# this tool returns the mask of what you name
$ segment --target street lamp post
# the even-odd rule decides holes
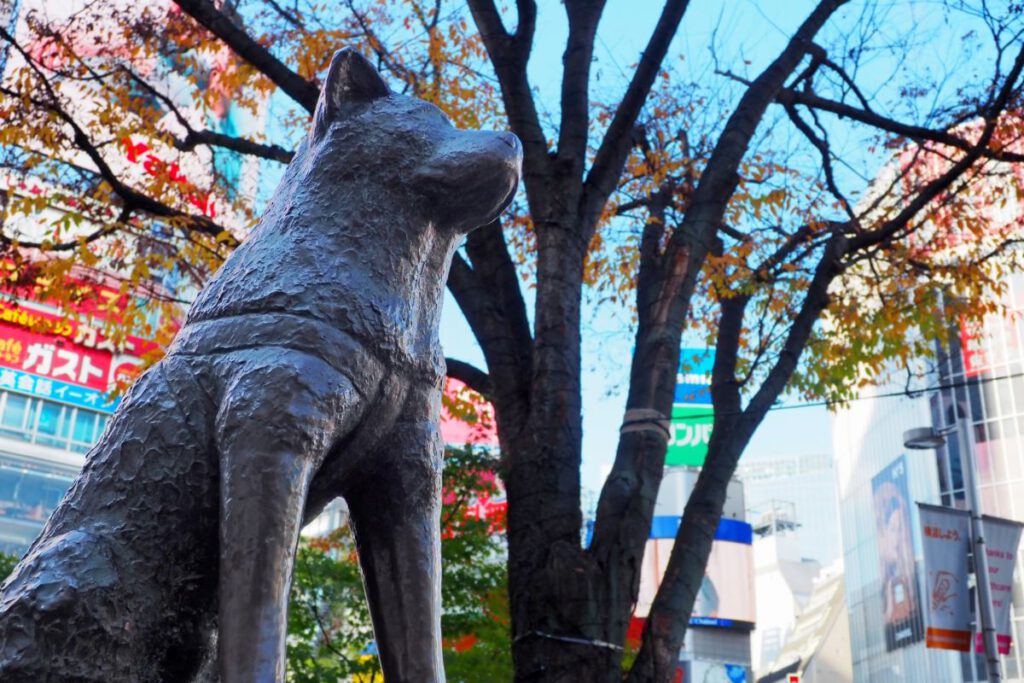
[[[999,683],[1001,679],[1000,665],[989,578],[989,566],[982,521],[980,488],[976,476],[977,467],[972,425],[969,416],[957,411],[956,423],[938,431],[931,428],[912,429],[904,433],[904,446],[913,449],[936,449],[944,444],[946,435],[956,432],[960,449],[966,501],[971,518],[972,551],[973,555],[981,625],[986,658],[988,682]]]

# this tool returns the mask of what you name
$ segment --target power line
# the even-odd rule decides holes
[[[778,405],[770,407],[768,412],[816,407],[827,407],[851,402],[900,397],[908,397],[913,398],[915,394],[923,394],[928,392],[959,388],[1024,377],[1024,372],[1017,372],[1012,374],[988,377],[967,379],[938,384],[931,387],[913,391],[906,390],[889,392],[866,396],[856,396],[842,400],[830,400],[812,401],[783,405]],[[670,418],[670,422],[676,423],[715,417],[714,411],[703,414],[691,415]],[[724,416],[742,415],[744,411],[731,411],[719,413]]]

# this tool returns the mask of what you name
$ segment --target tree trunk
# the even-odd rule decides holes
[[[628,676],[628,683],[667,683],[674,680],[685,630],[704,576],[704,572],[725,501],[727,487],[748,438],[738,434],[740,420],[733,418],[716,423],[709,447],[707,459],[685,508],[676,542],[682,551],[673,554],[662,580],[663,584],[679,582],[680,586],[673,592],[659,591],[651,610],[643,632],[640,652]]]
[[[584,626],[586,612],[593,609],[581,545],[582,514],[580,508],[580,446],[582,435],[580,376],[580,308],[585,247],[571,218],[537,223],[538,259],[536,314],[530,412],[521,436],[502,446],[508,464],[507,485],[508,500],[509,584],[512,616],[513,650],[517,680],[573,681],[582,660],[590,656],[590,648],[573,644],[569,638],[584,639],[592,636]]]

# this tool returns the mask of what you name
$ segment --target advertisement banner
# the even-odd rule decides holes
[[[882,596],[882,616],[887,650],[891,651],[922,639],[923,627],[911,531],[911,511],[908,489],[905,456],[901,456],[872,478],[872,489]]]
[[[139,356],[153,347],[152,343],[130,335],[120,347],[116,346],[99,331],[98,327],[30,307],[23,303],[0,298],[0,389],[7,390],[103,412],[112,412],[117,402],[106,395],[116,384],[130,382],[137,373],[141,362]]]
[[[713,423],[713,412],[710,393],[711,375],[714,357],[711,349],[683,348],[680,352],[680,360],[671,419],[670,434],[666,456],[666,465],[699,467],[704,464]]]
[[[699,467],[703,465],[706,457],[713,424],[713,415],[711,406],[690,406],[674,405],[666,456],[666,465]]]
[[[985,353],[984,344],[985,334],[977,323],[969,323],[961,317],[959,324],[959,338],[961,349],[961,355],[964,366],[964,374],[968,377],[974,377],[979,375],[990,365]]]
[[[751,524],[723,517],[720,522],[713,541],[711,552],[690,620],[690,625],[701,626],[751,628],[755,622],[754,577],[752,543],[753,534]],[[655,516],[642,563],[639,595],[634,617],[646,618],[666,569],[679,525],[679,518]]]
[[[1012,633],[1010,619],[1010,606],[1012,602],[1012,590],[1013,572],[1023,524],[1011,520],[983,515],[982,524],[988,564],[993,616],[997,638],[997,649],[1000,654],[1008,654],[1012,643]],[[983,639],[980,633],[976,642],[978,651],[984,651]]]
[[[680,352],[680,364],[678,372],[674,403],[684,405],[711,405],[710,387],[714,358],[713,349],[683,348]]]
[[[971,605],[968,584],[968,555],[970,551],[970,514],[963,510],[918,503],[926,580],[925,589],[925,641],[928,648],[969,651],[971,640]]]

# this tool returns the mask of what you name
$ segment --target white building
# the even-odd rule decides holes
[[[742,483],[734,479],[729,484],[722,517],[707,566],[705,579],[691,616],[680,659],[681,674],[684,681],[751,681],[751,634],[756,621],[755,610],[751,526],[744,521],[745,509]],[[652,528],[643,559],[638,600],[630,625],[628,639],[637,640],[665,570],[685,505],[699,475],[699,467],[667,467],[663,478],[656,503]]]
[[[802,556],[799,529],[792,512],[792,506],[787,509],[775,506],[770,515],[755,521],[753,550],[754,558],[756,607],[758,619],[751,641],[751,656],[755,674],[759,676],[768,671],[789,641],[798,617],[807,605],[812,595],[815,579],[821,571],[821,565],[816,561]]]
[[[904,430],[919,427],[952,425],[955,405],[959,405],[973,426],[983,513],[1024,521],[1024,317],[989,318],[981,330],[969,332],[952,325],[948,352],[941,352],[928,384],[938,388],[913,398],[900,397],[855,401],[835,415],[834,442],[855,681],[902,681],[934,683],[984,680],[984,663],[979,655],[926,648],[918,631],[899,628],[907,615],[920,610],[922,596],[921,542],[916,501],[964,508],[965,496],[958,440],[952,437],[936,451],[907,451],[902,444]],[[1024,681],[1021,642],[1024,637],[1024,570],[1019,549],[1014,577],[1011,631],[1014,641],[1008,655],[1001,657],[1004,681]],[[1006,304],[1024,314],[1024,276],[1009,278]],[[898,507],[906,511],[906,518],[896,525],[906,528],[905,542],[894,542],[892,515]],[[893,502],[901,485],[906,490],[905,504]],[[903,380],[875,390],[903,389]],[[889,475],[902,466],[901,480]]]
[[[839,562],[823,570],[815,580],[812,593],[796,621],[792,634],[774,662],[769,666],[766,675],[758,678],[758,683],[772,683],[786,680],[795,673],[802,683],[850,683],[852,676],[849,623],[847,616],[843,575]]]

